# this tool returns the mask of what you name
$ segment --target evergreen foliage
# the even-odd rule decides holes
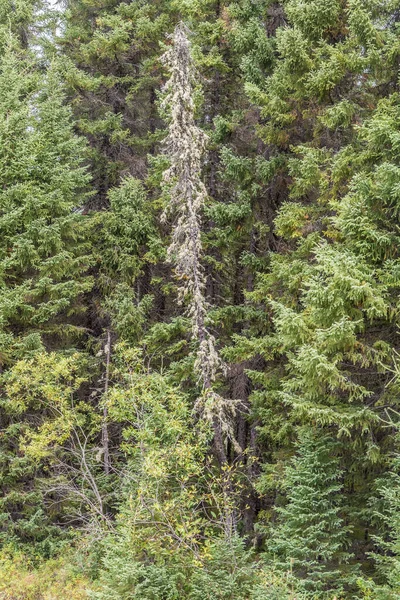
[[[0,228],[1,246],[0,255],[1,289],[0,312],[0,341],[2,434],[0,443],[2,495],[1,507],[2,537],[5,542],[38,542],[35,551],[51,554],[53,545],[51,538],[56,534],[55,520],[45,508],[44,490],[39,481],[49,471],[47,455],[39,446],[63,442],[71,424],[70,397],[81,385],[76,380],[76,357],[57,358],[55,354],[46,355],[45,351],[70,352],[86,333],[84,296],[93,286],[87,270],[92,261],[85,239],[85,223],[80,208],[86,197],[90,177],[83,163],[86,143],[74,134],[70,108],[66,105],[62,84],[56,63],[49,64],[45,73],[41,71],[34,55],[22,47],[21,41],[8,30],[0,57],[0,113],[1,159]],[[39,437],[34,457],[26,451],[25,441]],[[32,6],[21,4],[18,18],[28,18]],[[72,420],[78,419],[79,408]]]
[[[270,549],[290,574],[302,580],[302,587],[320,597],[342,592],[346,576],[341,570],[351,556],[345,551],[351,529],[345,525],[345,517],[343,513],[343,501],[341,496],[343,473],[340,469],[333,440],[317,431],[307,430],[300,433],[297,454],[285,470],[284,487],[287,492],[287,506],[278,507],[279,523],[269,543]]]
[[[83,220],[79,209],[84,199],[89,177],[82,163],[84,148],[83,141],[74,136],[70,119],[70,110],[62,104],[64,99],[55,67],[51,67],[43,80],[35,70],[33,63],[13,48],[12,38],[1,59],[1,133],[2,145],[1,201],[2,211],[0,229],[2,239],[1,264],[1,279],[2,293],[0,310],[2,330],[1,352],[3,365],[26,352],[42,348],[45,336],[49,345],[56,336],[64,338],[85,329],[81,322],[74,323],[73,315],[83,312],[82,297],[91,287],[91,279],[85,276],[91,260],[86,251],[84,240]]]
[[[399,151],[400,96],[398,91],[400,0],[133,0],[69,0],[57,7],[34,0],[0,1],[0,595],[36,600],[54,597],[151,600],[393,600],[400,595],[399,564],[400,517],[398,440],[399,396]]]

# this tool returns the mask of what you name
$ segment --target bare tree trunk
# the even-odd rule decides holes
[[[104,404],[103,409],[102,432],[103,461],[103,467],[106,475],[110,474],[110,463],[109,442],[108,419],[107,397],[108,393],[109,385],[110,360],[111,356],[111,334],[109,328],[107,331],[107,342],[105,347],[106,365],[104,391]]]
[[[181,23],[175,28],[172,47],[163,55],[163,62],[170,68],[171,76],[164,89],[166,93],[163,105],[170,115],[168,135],[163,143],[171,165],[164,173],[163,182],[170,199],[169,210],[177,216],[172,233],[172,240],[167,254],[175,267],[175,274],[179,282],[179,299],[187,304],[192,327],[192,335],[198,344],[194,367],[203,392],[196,405],[203,418],[209,422],[213,432],[213,451],[221,470],[223,492],[225,500],[224,519],[225,535],[229,540],[236,531],[236,513],[232,506],[234,492],[228,462],[226,439],[235,444],[233,422],[236,408],[235,401],[221,397],[213,388],[218,377],[226,372],[216,347],[216,340],[206,325],[210,308],[206,299],[206,280],[204,267],[202,263],[203,253],[201,236],[202,230],[202,211],[208,194],[202,179],[202,159],[206,149],[207,135],[196,125],[193,87],[194,73],[186,27]],[[216,176],[215,164],[211,171],[211,189]]]

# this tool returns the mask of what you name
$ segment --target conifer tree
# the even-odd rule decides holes
[[[276,32],[275,64],[271,76],[257,81],[250,79],[246,87],[250,98],[261,108],[259,134],[276,158],[273,178],[284,177],[283,200],[274,223],[275,252],[270,252],[268,265],[260,264],[255,290],[247,296],[254,302],[254,309],[265,306],[257,327],[236,338],[236,356],[260,358],[258,370],[252,368],[250,375],[257,389],[252,397],[256,415],[263,420],[260,434],[267,442],[266,462],[276,463],[278,469],[293,437],[294,427],[300,422],[313,428],[316,424],[348,440],[344,457],[348,475],[344,480],[343,492],[354,531],[364,531],[365,539],[369,541],[369,521],[364,506],[373,482],[385,464],[394,441],[381,426],[382,405],[394,403],[394,394],[388,384],[388,372],[397,343],[392,329],[396,314],[397,274],[397,233],[392,216],[396,203],[392,190],[389,202],[385,185],[397,168],[392,146],[397,130],[391,115],[396,112],[397,94],[390,95],[396,77],[391,44],[397,27],[395,7],[352,3],[345,12],[341,3],[332,3],[326,19],[326,2],[312,2],[306,10],[302,3],[294,1],[285,5],[287,20]],[[263,477],[259,486],[270,494],[275,482]],[[354,546],[367,552],[368,542],[361,543],[355,535],[350,537]],[[275,468],[270,464],[265,467],[270,474]],[[269,313],[270,321],[265,323],[265,312]]]
[[[56,65],[48,63],[49,32],[42,29],[47,12],[37,0],[0,1],[0,420],[0,539],[6,543],[24,541],[35,556],[52,554],[61,528],[67,536],[86,523],[96,537],[80,535],[94,578],[102,571],[99,597],[277,600],[306,598],[392,600],[398,597],[399,479],[395,425],[386,421],[388,411],[397,412],[398,384],[393,375],[399,350],[399,122],[398,65],[399,1],[323,0],[213,0],[67,1],[59,34]],[[175,27],[162,60],[159,48]],[[193,406],[203,416],[193,428]],[[96,194],[87,194],[91,174]],[[87,145],[75,135],[75,129],[86,135]]]
[[[162,125],[156,107],[156,90],[160,89],[162,78],[161,65],[159,61],[159,43],[173,27],[178,7],[166,0],[159,2],[127,2],[116,1],[99,5],[95,2],[83,2],[79,0],[69,0],[63,18],[65,29],[60,41],[63,58],[65,80],[80,132],[87,137],[90,149],[89,158],[96,194],[89,204],[92,209],[102,209],[108,206],[107,194],[112,187],[119,184],[121,175],[129,174],[138,179],[145,179],[147,172],[147,153],[153,154],[160,136],[156,129]]]
[[[83,141],[73,135],[69,109],[63,105],[64,99],[56,70],[51,68],[41,81],[32,61],[21,54],[11,40],[1,59],[0,71],[1,100],[1,136],[2,140],[1,207],[0,233],[2,240],[0,259],[2,293],[0,309],[2,332],[2,365],[29,350],[43,348],[45,344],[84,331],[80,324],[73,321],[73,314],[82,312],[81,296],[92,287],[90,278],[84,277],[89,261],[83,242],[83,219],[78,208],[84,196],[89,177],[82,163],[84,148]]]
[[[176,27],[173,37],[173,44],[163,57],[163,62],[170,68],[171,76],[164,89],[165,95],[162,108],[170,113],[168,135],[165,141],[166,153],[170,161],[170,167],[165,171],[163,179],[170,201],[168,210],[177,216],[173,229],[171,244],[168,249],[169,258],[173,262],[180,287],[179,291],[181,301],[187,299],[189,316],[192,324],[192,334],[198,345],[195,367],[205,396],[202,401],[204,416],[212,423],[217,454],[221,464],[226,463],[226,453],[224,448],[223,433],[232,433],[229,420],[234,412],[234,401],[226,401],[213,390],[213,384],[222,368],[222,363],[217,351],[215,339],[205,324],[209,307],[205,297],[205,281],[201,235],[201,219],[207,192],[201,177],[201,162],[205,149],[207,137],[196,124],[194,117],[193,68],[186,28],[182,23]]]
[[[384,550],[385,555],[376,554],[375,558],[378,564],[380,572],[383,572],[388,582],[389,588],[394,594],[400,594],[400,504],[399,499],[400,493],[399,458],[397,457],[392,463],[391,470],[388,474],[385,481],[381,481],[380,494],[384,501],[383,510],[380,515],[389,531],[389,536],[385,539],[380,538],[380,551]]]
[[[28,360],[31,368],[36,368],[35,356],[50,350],[70,352],[86,333],[83,298],[93,284],[87,272],[90,262],[84,237],[84,219],[80,211],[80,205],[85,197],[90,176],[83,164],[85,145],[73,132],[70,107],[65,106],[65,98],[56,65],[51,65],[46,72],[40,72],[34,57],[22,48],[18,40],[9,34],[0,56],[0,180],[1,184],[0,201],[0,362],[2,374],[1,412],[2,416],[1,458],[2,512],[9,536],[27,540],[38,539],[44,541],[53,531],[48,515],[41,510],[42,493],[33,481],[44,474],[42,461],[31,460],[22,449],[26,432],[38,430],[49,420],[49,435],[54,414],[45,402],[42,406],[35,394],[24,397],[12,394],[7,384]],[[52,370],[55,363],[37,360],[37,369],[41,369],[40,364],[48,364]],[[47,374],[43,372],[41,385],[45,388]]]
[[[287,492],[287,505],[278,508],[279,524],[271,533],[269,547],[277,556],[283,568],[296,578],[300,579],[305,590],[320,594],[314,597],[331,597],[333,592],[342,592],[345,579],[341,570],[341,565],[349,560],[349,555],[346,551],[347,538],[350,532],[344,521],[343,511],[343,501],[341,497],[343,476],[335,452],[335,444],[333,440],[319,431],[305,429],[300,435],[296,455],[287,467],[285,472],[284,487]]]
[[[372,554],[377,566],[378,574],[378,585],[372,581],[367,579],[363,583],[367,592],[374,594],[377,599],[390,600],[397,598],[400,591],[400,475],[400,462],[397,448],[395,453],[389,462],[388,469],[376,483],[376,496],[372,495],[369,501],[371,512],[371,522],[378,526],[378,531],[374,536],[375,548]],[[398,435],[397,426],[392,422],[395,437],[398,442]],[[382,585],[382,578],[385,583]]]

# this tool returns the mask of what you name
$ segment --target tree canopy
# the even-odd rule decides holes
[[[58,4],[32,0],[0,1],[0,596],[20,600],[60,598],[110,600],[391,600],[400,599],[400,341],[400,227],[400,90],[400,0],[66,0]]]

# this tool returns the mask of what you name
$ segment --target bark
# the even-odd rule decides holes
[[[109,386],[110,363],[111,355],[111,335],[110,330],[107,330],[107,342],[105,347],[106,365],[104,391],[104,397],[105,401],[103,409],[102,432],[103,461],[103,468],[106,475],[110,474],[110,461],[109,442],[108,419],[107,398]]]

